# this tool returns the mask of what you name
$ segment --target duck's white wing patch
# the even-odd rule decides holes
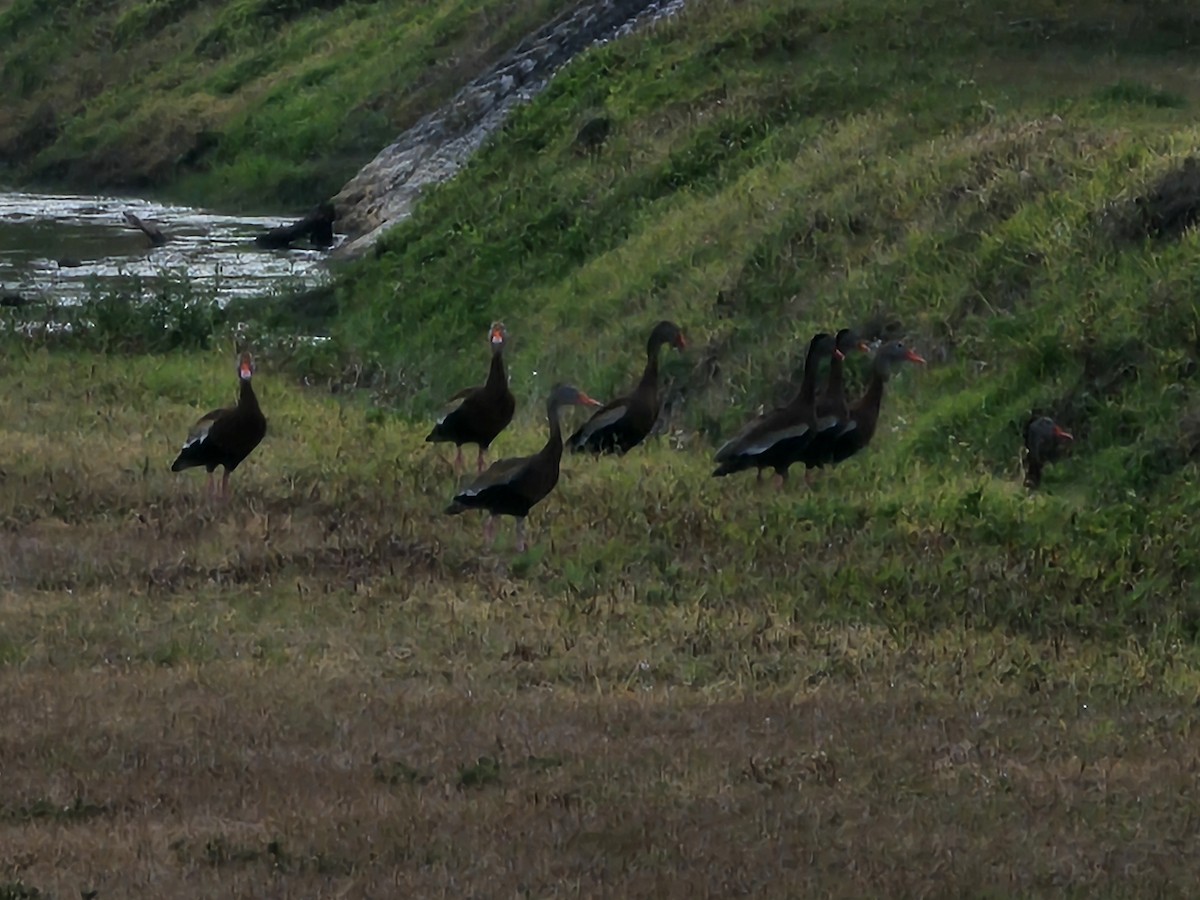
[[[613,424],[619,420],[625,415],[628,408],[626,404],[620,404],[609,409],[598,412],[595,416],[582,426],[580,433],[580,439],[585,441],[596,432]]]
[[[841,424],[840,419],[836,416],[827,416],[818,420],[816,431],[819,433],[838,428]]]
[[[207,438],[212,427],[216,421],[217,417],[217,413],[210,413],[202,418],[192,426],[183,445],[183,450],[201,443]]]
[[[443,424],[446,418],[460,407],[465,399],[470,395],[478,391],[482,390],[482,386],[472,386],[459,391],[447,399],[443,404],[443,411],[436,421],[438,425]]]
[[[487,489],[513,481],[523,470],[529,461],[530,457],[522,457],[500,460],[494,463],[473,482],[461,490],[457,496],[466,497],[475,497]]]
[[[809,431],[809,427],[806,423],[788,428],[776,430],[765,434],[741,451],[744,455],[757,455],[769,449],[779,442],[787,439],[801,437]]]
[[[714,461],[723,462],[739,455],[744,452],[742,446],[762,423],[764,416],[758,416],[745,425],[719,448],[714,456]]]

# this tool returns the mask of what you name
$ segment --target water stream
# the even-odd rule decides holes
[[[294,221],[296,217],[238,216],[126,197],[0,192],[0,297],[6,303],[41,301],[60,304],[77,302],[93,292],[130,289],[137,278],[146,290],[166,280],[189,281],[192,289],[224,302],[233,298],[259,296],[324,280],[327,251],[301,249],[266,250],[256,247],[253,237],[267,229]],[[125,222],[124,213],[128,211],[160,228],[169,241],[155,248],[146,234]]]

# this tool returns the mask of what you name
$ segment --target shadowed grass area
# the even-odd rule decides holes
[[[567,459],[562,485],[533,515],[529,553],[481,553],[478,523],[439,514],[451,489],[449,469],[415,427],[289,383],[263,358],[255,384],[270,421],[267,440],[233,476],[234,500],[216,508],[202,498],[203,474],[166,471],[192,417],[234,394],[234,374],[225,354],[115,358],[12,348],[0,369],[0,622],[0,698],[6,776],[0,799],[0,842],[10,879],[59,897],[85,887],[128,896],[153,879],[156,896],[373,893],[548,893],[610,889],[632,897],[702,891],[908,893],[953,885],[956,892],[1120,889],[1148,893],[1195,877],[1195,856],[1169,849],[1190,838],[1191,707],[1200,689],[1200,660],[1187,637],[1190,567],[1176,517],[1142,515],[1136,547],[1117,525],[1135,509],[1091,501],[1070,482],[1071,459],[1050,470],[1043,496],[1027,496],[1015,471],[899,474],[918,435],[886,426],[876,446],[808,490],[798,483],[782,495],[745,481],[708,479],[704,456],[660,438],[621,461]],[[495,450],[518,453],[544,440],[528,407]],[[898,402],[925,387],[907,374],[895,388]]]

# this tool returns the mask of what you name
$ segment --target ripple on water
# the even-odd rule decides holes
[[[165,278],[190,281],[193,287],[224,302],[236,297],[261,296],[285,288],[319,283],[325,280],[327,251],[297,249],[282,251],[258,249],[253,238],[264,230],[293,222],[296,217],[237,216],[131,198],[0,192],[0,292],[69,303],[81,301],[91,291],[136,277],[151,285]],[[126,210],[159,227],[170,239],[165,245],[153,248],[145,235],[124,221]]]

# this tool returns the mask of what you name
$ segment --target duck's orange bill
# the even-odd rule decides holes
[[[680,349],[684,349],[687,347],[687,343],[682,333],[677,336],[677,347]]]
[[[926,364],[926,360],[912,350],[907,350],[905,356],[909,361],[919,364]]]
[[[865,353],[870,351],[870,346],[866,340],[860,340],[857,344],[857,349],[861,352]]]
[[[833,357],[839,361],[844,360],[845,356],[843,352],[839,349],[835,348],[833,352]]]
[[[1073,435],[1056,425],[1054,427],[1054,435],[1059,438],[1066,440],[1073,441]]]
[[[496,343],[504,342],[504,333],[499,329],[492,329],[490,337],[491,342]]]
[[[253,371],[250,362],[242,361],[239,368],[239,373],[242,378],[251,378]]]
[[[579,395],[579,402],[585,405],[598,407],[604,405],[599,401],[595,400],[580,390]]]

